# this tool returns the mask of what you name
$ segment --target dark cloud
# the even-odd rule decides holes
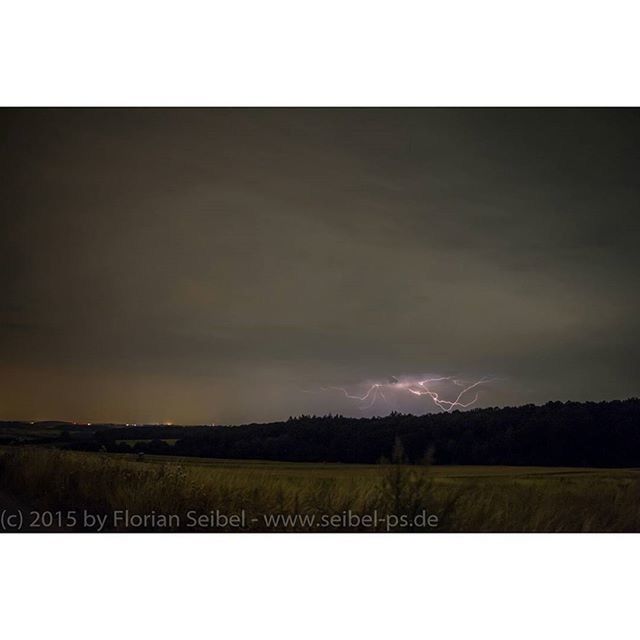
[[[0,111],[2,188],[0,333],[3,417],[228,422],[270,419],[304,411],[359,412],[344,396],[311,392],[321,387],[410,374],[441,372],[500,378],[480,396],[482,404],[540,402],[550,399],[601,399],[637,395],[638,272],[640,111],[634,110],[419,109],[305,110],[33,110]],[[431,410],[423,403],[406,405],[413,411]]]

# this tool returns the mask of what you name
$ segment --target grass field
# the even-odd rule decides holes
[[[640,470],[524,467],[424,467],[400,464],[361,465],[288,463],[146,456],[143,462],[130,455],[59,451],[33,447],[10,447],[0,450],[0,479],[4,488],[31,510],[84,511],[105,516],[105,530],[130,531],[366,531],[450,531],[457,532],[506,531],[534,532],[605,531],[640,531]],[[112,518],[112,513],[124,511],[140,516],[149,516],[141,525]],[[236,516],[235,523],[224,520]],[[73,529],[83,529],[77,521]]]

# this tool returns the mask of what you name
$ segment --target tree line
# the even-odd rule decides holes
[[[530,465],[553,466],[630,467],[640,466],[640,399],[605,402],[550,402],[542,406],[528,405],[518,407],[488,408],[418,416],[395,412],[383,417],[355,418],[336,415],[292,417],[282,422],[236,426],[169,427],[155,426],[117,427],[98,430],[92,437],[69,445],[75,448],[126,452],[130,451],[172,455],[241,459],[258,459],[305,462],[376,463],[390,457],[395,443],[399,440],[409,463],[420,463],[427,455],[434,464],[475,465]],[[131,445],[123,440],[139,440]],[[168,443],[164,439],[176,439],[175,443]]]

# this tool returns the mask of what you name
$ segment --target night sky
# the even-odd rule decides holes
[[[511,405],[552,400],[601,400],[637,396],[640,390],[639,342],[640,118],[639,110],[405,109],[4,110],[0,110],[1,213],[0,236],[0,419],[195,423],[265,421],[302,413],[386,414],[393,409],[421,413],[440,410],[428,399],[387,388],[387,399],[368,407],[342,393],[363,394],[376,381],[441,375],[469,381],[485,378],[475,406]],[[457,386],[446,382],[437,391],[449,398]]]

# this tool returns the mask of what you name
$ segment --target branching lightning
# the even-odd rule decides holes
[[[422,379],[418,378],[404,378],[400,380],[392,376],[387,383],[376,382],[369,385],[366,391],[362,394],[351,392],[346,388],[337,386],[323,387],[322,392],[331,390],[338,391],[348,398],[362,403],[360,409],[365,410],[371,408],[380,400],[386,401],[385,390],[403,391],[416,396],[426,396],[442,411],[447,412],[472,406],[479,398],[478,387],[492,381],[491,378],[483,377],[474,381],[469,381],[451,376],[441,376]],[[442,397],[443,391],[434,391],[433,385],[449,383],[460,389],[453,399],[446,399]]]
[[[353,395],[347,392],[347,390],[341,387],[329,387],[342,392],[348,398],[358,400],[362,402],[367,402],[362,408],[366,409],[373,406],[378,398],[386,399],[382,390],[383,385],[379,383],[374,383],[363,396]]]
[[[464,401],[463,399],[469,391],[476,388],[480,385],[489,382],[489,379],[483,378],[471,383],[456,379],[444,377],[432,378],[417,382],[418,389],[409,386],[406,390],[415,395],[428,395],[439,408],[445,411],[451,411],[456,408],[465,408],[470,406],[476,402],[478,398],[478,393],[476,392],[471,400]],[[441,398],[438,393],[430,389],[428,385],[434,382],[444,381],[445,380],[451,380],[454,384],[462,389],[454,400],[445,400]]]

